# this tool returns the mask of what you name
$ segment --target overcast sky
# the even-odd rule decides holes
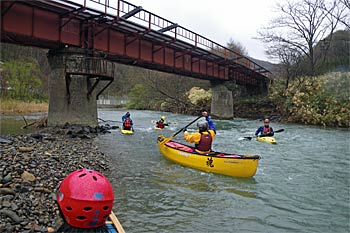
[[[222,45],[226,45],[230,38],[241,43],[251,57],[262,60],[269,60],[264,53],[264,44],[252,37],[257,37],[257,30],[268,25],[269,21],[276,15],[275,9],[277,0],[126,0],[129,2],[151,12],[167,19],[214,41]]]
[[[240,43],[246,50],[251,57],[262,60],[269,61],[268,57],[264,53],[265,50],[263,42],[253,38],[258,36],[257,31],[262,28],[268,26],[269,22],[279,14],[276,10],[276,3],[284,1],[278,0],[126,0],[126,1],[142,8],[157,15],[182,26],[222,45],[225,46],[231,37],[235,41]],[[102,3],[108,1],[110,5],[117,7],[117,0],[93,0],[96,2],[100,1]],[[72,0],[83,5],[84,0]],[[87,1],[88,6],[93,2]],[[104,11],[103,6],[100,10]]]

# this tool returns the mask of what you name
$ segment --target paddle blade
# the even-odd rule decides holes
[[[283,132],[284,130],[285,129],[280,129],[273,132],[276,133]]]
[[[243,137],[246,139],[250,140],[254,137]]]
[[[174,137],[173,135],[167,138],[162,135],[159,135],[157,140],[162,144],[164,144],[172,140]]]

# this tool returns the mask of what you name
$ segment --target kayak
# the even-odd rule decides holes
[[[257,141],[261,142],[265,142],[273,144],[276,144],[277,143],[275,138],[273,137],[268,136],[264,137],[257,137]]]
[[[120,129],[121,133],[124,134],[132,134],[135,132],[132,130],[125,130],[121,128]]]
[[[163,156],[169,160],[181,165],[189,167],[206,172],[219,174],[236,177],[240,177],[249,178],[254,176],[257,170],[258,164],[260,157],[259,155],[253,155],[247,154],[243,155],[218,152],[212,152],[208,154],[199,154],[195,152],[195,148],[181,143],[170,140],[162,135],[158,137],[158,147],[160,152]]]
[[[108,233],[125,233],[125,231],[113,211],[112,211],[107,220],[105,224],[108,230]]]
[[[162,128],[154,127],[155,130],[164,130],[166,128]]]

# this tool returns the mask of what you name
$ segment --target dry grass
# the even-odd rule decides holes
[[[44,112],[48,112],[48,103],[44,102],[42,103],[30,102],[26,102],[18,100],[6,100],[0,99],[0,114],[10,114],[25,113]]]

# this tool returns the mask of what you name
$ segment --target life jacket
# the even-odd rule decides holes
[[[123,124],[124,128],[130,128],[131,127],[131,123],[130,119],[126,119]]]
[[[271,131],[271,127],[264,127],[263,133],[266,134],[270,133]]]
[[[196,149],[200,151],[210,151],[211,149],[212,141],[212,137],[209,131],[204,131],[208,133],[206,134],[205,134],[202,132],[200,132],[201,136],[199,143],[195,145]]]
[[[156,127],[159,128],[163,129],[164,127],[163,121],[159,120],[161,121],[156,122]]]

